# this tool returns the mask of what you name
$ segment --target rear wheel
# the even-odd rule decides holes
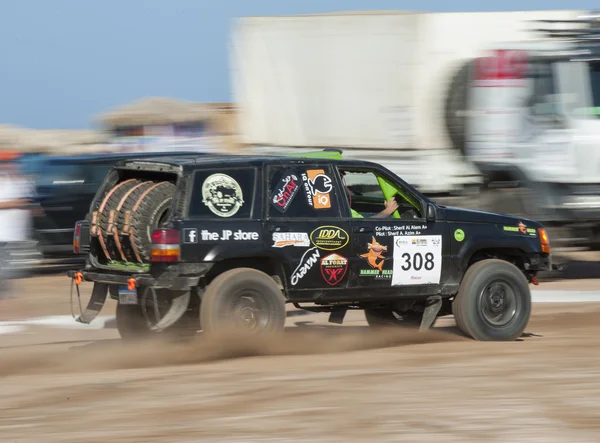
[[[216,277],[207,287],[203,295],[200,315],[203,332],[210,334],[234,331],[243,331],[258,335],[265,334],[275,334],[283,332],[286,318],[285,301],[281,290],[270,276],[258,270],[249,268],[237,268],[225,272]]]
[[[528,323],[531,312],[531,296],[527,280],[521,270],[512,264],[502,260],[491,259],[477,262],[468,269],[464,276],[458,293],[453,303],[453,313],[458,327],[466,335],[476,340],[485,341],[514,341],[522,335]]]

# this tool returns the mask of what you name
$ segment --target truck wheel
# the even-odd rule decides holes
[[[129,190],[142,182],[136,179],[129,179],[118,184],[108,192],[99,208],[97,224],[101,231],[102,238],[109,254],[108,259],[116,260],[120,259],[120,256],[112,235],[108,235],[110,217],[111,211],[115,211],[113,217],[113,224],[118,217],[117,208],[122,198],[127,194]]]
[[[369,326],[373,328],[398,327],[419,328],[422,318],[422,313],[412,312],[404,312],[401,314],[397,314],[390,308],[378,308],[376,309],[366,309],[364,310],[366,320]]]
[[[521,271],[514,265],[505,261],[496,259],[491,259],[478,262],[471,266],[464,275],[459,291],[453,303],[453,312],[457,326],[466,335],[476,340],[485,341],[513,341],[520,337],[529,322],[531,311],[531,296],[527,280]]]
[[[216,277],[206,288],[201,301],[200,316],[203,332],[209,334],[240,330],[258,335],[265,334],[277,334],[283,332],[286,318],[285,300],[281,290],[270,276],[258,270],[249,268],[237,268],[225,272]]]
[[[166,225],[169,218],[169,214],[176,188],[175,185],[169,182],[162,182],[154,185],[146,190],[140,197],[131,210],[131,225],[130,238],[132,246],[128,260],[138,262],[145,262],[149,261],[151,238],[152,231]]]

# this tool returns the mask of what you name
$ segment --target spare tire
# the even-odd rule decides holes
[[[133,188],[143,182],[137,179],[129,179],[115,185],[105,196],[98,210],[97,217],[97,225],[99,229],[98,235],[103,249],[109,260],[117,260],[121,258],[118,250],[115,246],[115,240],[113,237],[113,229],[114,221],[118,216],[118,206],[123,197]]]
[[[168,182],[160,182],[154,184],[145,190],[132,207],[130,213],[128,234],[131,247],[128,251],[129,255],[127,258],[129,261],[141,263],[148,262],[150,258],[151,235],[154,230],[166,225],[169,220],[171,206],[176,189],[175,184]]]

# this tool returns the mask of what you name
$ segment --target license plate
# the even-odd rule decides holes
[[[118,293],[119,299],[119,303],[125,305],[138,305],[137,290],[130,290],[125,287],[120,287]]]

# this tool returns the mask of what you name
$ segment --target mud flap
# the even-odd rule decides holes
[[[96,282],[94,285],[91,297],[85,310],[81,310],[81,302],[79,289],[79,285],[77,285],[77,293],[80,311],[80,316],[75,318],[75,321],[86,324],[88,324],[95,319],[102,309],[106,301],[109,289],[109,284],[101,283]]]
[[[182,291],[181,295],[172,298],[170,307],[166,314],[155,324],[148,328],[152,331],[162,331],[175,324],[184,314],[187,310],[189,305],[191,294],[191,290]],[[146,289],[145,297],[150,289],[152,295],[155,299],[153,304],[156,306],[156,294],[154,288]]]
[[[432,296],[427,298],[426,302],[426,306],[423,315],[420,326],[419,331],[424,331],[430,328],[433,324],[441,308],[442,304],[442,300],[441,296]]]

